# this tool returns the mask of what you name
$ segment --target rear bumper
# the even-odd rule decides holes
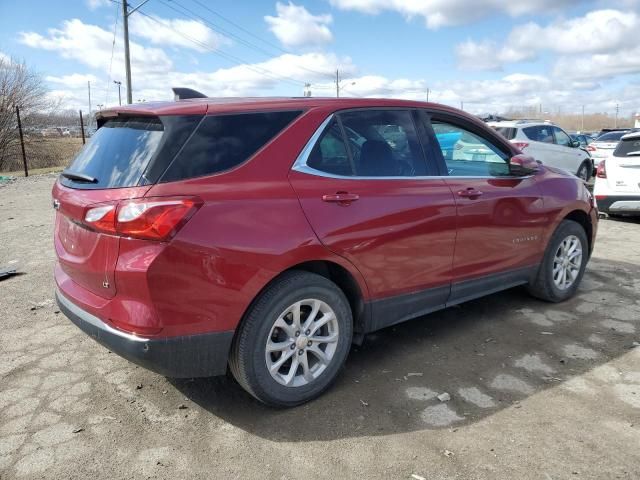
[[[79,307],[57,290],[56,299],[61,311],[77,326],[84,332],[111,351],[147,369],[168,377],[179,378],[204,377],[226,374],[228,356],[234,333],[230,331],[164,338],[145,338],[123,332],[113,328],[95,316]]]
[[[599,211],[606,213],[623,214],[631,214],[640,215],[640,195],[617,195],[613,196],[600,196],[600,198],[596,198]]]

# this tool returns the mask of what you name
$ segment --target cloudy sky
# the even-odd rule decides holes
[[[512,107],[543,105],[544,111],[580,112],[613,112],[617,103],[624,117],[640,109],[640,0],[421,0],[317,0],[313,1],[221,0],[150,0],[130,16],[133,99],[171,99],[171,86],[189,86],[212,96],[279,95],[300,96],[309,82],[313,96],[335,96],[335,70],[340,70],[343,95],[427,99],[452,105],[477,113],[500,112]],[[31,0],[20,2],[0,2],[0,55],[23,59],[44,76],[53,96],[62,98],[66,107],[88,109],[87,81],[91,81],[93,105],[118,103],[116,79],[125,83],[121,4],[112,0]],[[142,0],[130,0],[135,7]]]

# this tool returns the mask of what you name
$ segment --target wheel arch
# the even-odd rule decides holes
[[[593,227],[590,216],[584,210],[577,209],[568,213],[562,220],[571,220],[577,223],[582,226],[586,233],[587,239],[589,246],[589,251],[591,254],[593,247]]]

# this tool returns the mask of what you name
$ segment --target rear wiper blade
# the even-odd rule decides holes
[[[65,170],[60,174],[64,177],[71,180],[79,182],[96,183],[98,182],[98,179],[85,174],[73,172],[71,171]]]

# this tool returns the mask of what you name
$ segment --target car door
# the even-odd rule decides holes
[[[580,166],[587,155],[579,148],[574,147],[571,137],[560,128],[556,126],[552,126],[555,144],[558,148],[558,153],[562,168],[574,174],[577,173]]]
[[[451,297],[448,303],[456,303],[527,281],[541,259],[542,249],[542,230],[545,220],[542,197],[534,175],[516,176],[511,174],[509,164],[511,149],[496,135],[479,125],[457,116],[430,111],[430,129],[435,143],[441,147],[435,154],[443,169],[443,177],[455,198],[457,209],[457,233],[453,264]],[[451,143],[454,136],[458,137],[451,149]]]
[[[290,174],[290,180],[311,225],[321,242],[333,252],[351,261],[365,277],[372,301],[372,330],[442,307],[449,296],[455,233],[455,200],[444,179],[436,175],[435,165],[427,165],[423,145],[419,139],[413,111],[389,109],[359,109],[335,114],[327,119],[302,152]]]

